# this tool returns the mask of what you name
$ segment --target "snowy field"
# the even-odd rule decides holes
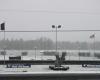
[[[26,72],[30,73],[28,72],[33,73],[45,73],[56,72],[60,72],[73,73],[85,73],[90,72],[93,73],[91,72],[96,73],[100,73],[100,65],[93,67],[95,66],[89,67],[83,67],[80,65],[66,65],[64,66],[69,66],[69,70],[65,71],[54,71],[49,69],[49,65],[32,65],[31,68],[6,68],[6,66],[2,65],[0,65],[0,71],[1,73],[0,74],[8,72],[9,73],[20,73],[21,72],[26,73],[24,72],[28,73]]]
[[[9,56],[21,56],[23,57],[22,58],[22,60],[55,60],[56,59],[55,56],[46,56],[42,54],[44,53],[41,53],[41,50],[35,50],[37,51],[33,50],[6,50],[6,52],[5,59],[8,60],[9,60]],[[94,56],[93,51],[90,51],[91,55],[88,57],[86,57],[78,56],[79,50],[63,50],[59,50],[59,54],[60,54],[64,51],[68,54],[66,55],[65,59],[68,60],[100,60],[99,58],[95,57]],[[0,56],[0,60],[4,60],[4,55],[1,54]],[[22,52],[27,52],[27,55],[25,56],[23,56],[22,55]],[[80,50],[80,52],[90,52],[87,50]],[[94,52],[100,53],[100,51],[96,51]]]
[[[8,73],[6,72],[11,73],[21,73],[19,72],[23,73],[21,72],[25,73],[29,73],[27,72],[32,73],[37,73],[35,72],[40,73],[42,72],[43,73],[57,72],[49,69],[49,65],[32,65],[31,68],[6,68],[6,65],[0,65],[0,71],[1,73],[0,74],[4,73]],[[22,56],[21,53],[23,51],[19,50],[21,51],[11,50],[12,51],[8,50],[6,55],[5,56],[5,60],[9,60],[9,56],[21,56],[22,58],[22,60],[55,60],[56,59],[55,56],[45,56],[41,53],[39,52],[41,51],[36,51],[36,54],[34,50],[32,50],[28,51],[28,55],[26,56]],[[70,73],[71,72],[76,73],[80,72],[79,73],[87,72],[100,73],[100,66],[89,68],[84,68],[80,65],[67,65],[71,68],[67,71],[56,71],[59,72],[63,72]],[[93,54],[89,57],[81,57],[77,56],[78,51],[67,51],[70,53],[65,57],[67,61],[68,60],[100,60],[100,59],[97,58],[93,56]],[[4,55],[0,55],[0,60],[4,60]],[[23,72],[24,71],[26,72]]]

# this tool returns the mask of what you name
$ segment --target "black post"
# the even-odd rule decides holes
[[[5,42],[5,23],[2,23],[1,25],[1,29],[4,33],[4,66],[5,64],[5,58],[6,50],[5,52],[6,47]]]

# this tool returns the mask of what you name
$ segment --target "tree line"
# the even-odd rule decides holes
[[[33,49],[42,50],[55,50],[56,44],[54,41],[48,38],[41,37],[41,38],[33,40],[26,40],[20,39],[12,40],[14,39],[9,40],[9,39],[4,40],[0,40],[0,49],[2,49],[6,48],[8,50],[35,50]],[[96,50],[100,50],[100,42],[95,42],[95,46],[94,45],[94,43],[80,42],[76,41],[78,42],[63,41],[58,41],[58,49],[63,50],[80,50],[78,49],[83,50],[95,49],[93,48],[96,47],[95,48]]]

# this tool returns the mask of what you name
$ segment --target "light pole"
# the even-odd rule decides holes
[[[4,66],[5,64],[5,60],[6,50],[5,39],[5,22],[1,23],[0,27],[1,25],[1,29],[4,33]]]
[[[35,47],[35,61],[36,59],[36,53],[37,47]]]
[[[94,55],[95,55],[95,33],[91,35],[90,38],[91,39],[93,39],[93,43]],[[94,57],[95,60],[95,56]]]
[[[79,51],[78,54],[79,52],[78,56],[79,54],[79,61],[80,59],[80,46],[78,47]],[[79,44],[80,44],[80,43],[79,42]]]
[[[52,29],[53,28],[57,29],[55,30],[56,34],[56,55],[57,53],[57,44],[58,46],[57,41],[57,32],[58,28],[61,28],[61,25],[55,26],[56,25],[52,25]]]

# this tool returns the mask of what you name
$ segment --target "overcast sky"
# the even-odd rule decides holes
[[[62,25],[62,28],[59,30],[63,30],[80,29],[100,29],[100,0],[0,0],[0,23],[5,22],[6,22],[6,30],[52,30],[51,25]],[[82,33],[84,32],[77,33],[73,32],[75,33],[59,33],[58,40],[63,40],[63,39],[67,40],[71,40],[71,41],[75,40],[76,41],[81,40],[85,41],[87,40],[88,42],[89,35],[93,34],[95,32]],[[13,35],[9,33],[8,35],[6,32],[7,37],[11,37],[15,38],[20,37],[25,38],[29,38],[33,39],[32,36],[32,35],[27,34],[27,37],[26,34],[13,34]],[[44,34],[39,33],[39,34],[33,34],[34,37],[38,37],[42,36],[40,35],[45,36],[43,35],[48,36],[53,39],[55,37],[54,34],[48,33],[50,34],[45,33],[47,34],[43,33]],[[97,34],[95,31],[96,35],[96,40],[100,41],[99,36],[99,31]]]

